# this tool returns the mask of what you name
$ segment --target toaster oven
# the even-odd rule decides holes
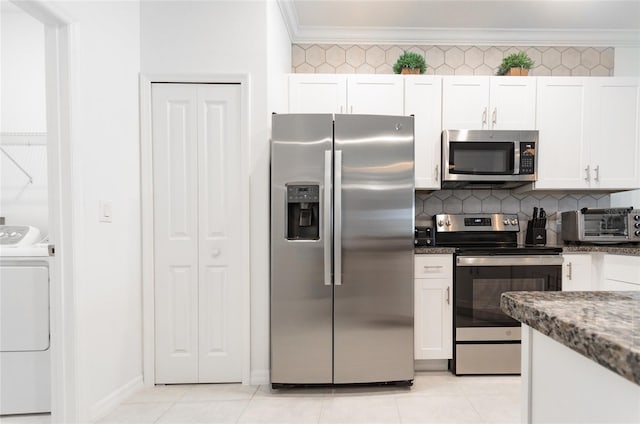
[[[629,208],[584,208],[578,211],[569,211],[561,213],[562,238],[565,242],[605,244],[640,242],[640,210]]]

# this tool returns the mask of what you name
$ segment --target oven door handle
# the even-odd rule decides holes
[[[464,266],[535,266],[562,265],[564,259],[560,256],[550,255],[528,255],[526,256],[510,255],[508,256],[469,256],[457,257],[456,265],[461,267]]]

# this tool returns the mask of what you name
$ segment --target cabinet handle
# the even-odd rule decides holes
[[[340,109],[340,114],[344,113],[343,112],[343,107],[341,104]]]
[[[597,165],[594,170],[595,172],[595,176],[594,181],[599,181],[599,165]]]
[[[572,280],[572,264],[570,261],[567,265],[568,270],[567,277],[570,280]]]
[[[446,290],[446,300],[447,304],[450,304],[450,287],[448,286]]]
[[[485,107],[483,112],[482,115],[482,125],[485,126],[483,125],[487,124],[487,107]]]
[[[497,123],[497,107],[493,109],[492,116],[492,126],[495,126]]]
[[[439,166],[440,165],[436,164],[435,169],[435,181],[438,182],[439,180]]]
[[[350,114],[353,114],[353,106],[350,106]]]
[[[586,178],[585,176],[585,181],[589,181],[590,179],[590,167],[588,164],[586,168],[585,167]]]

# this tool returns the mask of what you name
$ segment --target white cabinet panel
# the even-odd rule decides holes
[[[347,77],[339,75],[305,74],[294,74],[289,76],[289,113],[347,113]]]
[[[537,87],[537,127],[539,131],[538,164],[538,179],[535,185],[536,189],[559,189],[588,188],[590,168],[588,169],[589,148],[585,134],[586,116],[586,79],[573,77],[539,77]]]
[[[609,77],[597,78],[562,77],[539,77],[538,82],[537,111],[537,126],[540,132],[538,180],[535,185],[535,189],[592,189],[601,190],[632,189],[640,187],[640,86],[637,79]]]
[[[442,117],[442,129],[489,129],[489,77],[443,77],[443,84]]]
[[[415,272],[415,291],[414,298],[415,306],[414,351],[415,359],[419,360],[430,359],[452,359],[453,329],[453,260],[452,255],[416,255],[414,260]]]
[[[591,254],[563,254],[563,258],[562,291],[587,291],[594,290],[592,279],[592,259]]]
[[[443,129],[478,129],[501,130],[530,130],[535,128],[535,113],[536,79],[532,77],[490,77],[486,76],[472,77],[459,77],[445,77],[443,83]]]
[[[489,115],[490,129],[499,130],[531,130],[535,129],[536,84],[536,78],[530,77],[490,77],[490,98]]]
[[[403,79],[393,75],[362,75],[360,76],[351,76],[347,78],[348,87],[347,91],[348,113],[357,114],[404,115],[403,88]]]
[[[441,171],[440,167],[441,157],[441,103],[442,81],[441,77],[423,76],[404,76],[404,103],[405,115],[414,115],[415,119],[415,183],[416,189],[440,189],[440,179]]]
[[[589,100],[593,110],[590,122],[593,126],[591,148],[591,158],[590,162],[594,173],[592,183],[592,188],[610,189],[636,187],[640,186],[640,86],[637,78],[594,78],[591,82],[593,86],[593,98]]]

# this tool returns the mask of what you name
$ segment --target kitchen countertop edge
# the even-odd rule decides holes
[[[603,322],[619,322],[621,314],[625,314],[631,322],[634,309],[640,309],[640,293],[632,292],[506,292],[501,295],[501,308],[508,315],[601,365],[635,384],[640,385],[640,347],[631,345],[634,335],[626,342],[609,335],[606,326],[602,326]],[[595,316],[599,319],[592,322],[585,320],[569,320],[558,312],[575,310],[575,316],[579,312],[584,316]],[[619,311],[607,310],[597,305],[595,301],[616,303],[631,302],[634,307],[621,307]],[[629,322],[630,328],[635,324]]]
[[[596,245],[572,245],[568,246],[547,246],[550,247],[557,247],[562,248],[562,253],[606,253],[627,256],[640,256],[640,246],[622,246]],[[414,248],[414,254],[451,254],[456,253],[456,248],[450,247],[418,247]]]

